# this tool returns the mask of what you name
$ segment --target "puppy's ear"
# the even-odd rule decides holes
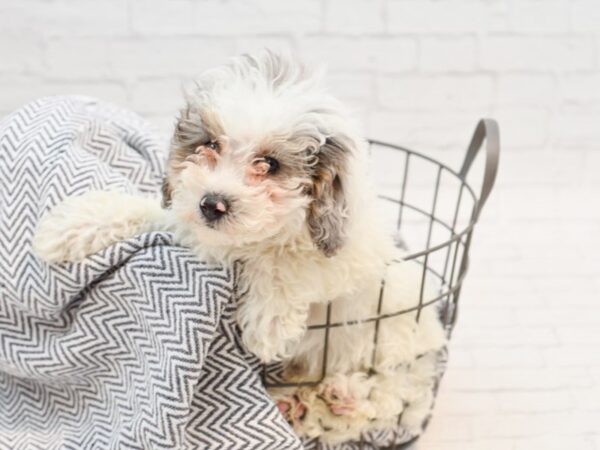
[[[173,137],[172,135],[170,150],[166,166],[166,171],[162,183],[162,204],[163,208],[167,208],[171,206],[172,198],[172,186],[169,180],[171,171],[187,157],[190,153],[190,148],[193,144],[194,132],[197,130],[190,129],[194,126],[193,120],[195,119],[192,115],[192,111],[189,103],[185,108],[181,110],[176,122]]]
[[[163,178],[161,191],[162,193],[162,204],[163,208],[167,208],[171,206],[172,196],[172,189],[171,185],[168,180],[168,175]]]
[[[311,194],[313,198],[308,211],[308,227],[312,238],[317,247],[328,257],[333,256],[343,246],[346,235],[347,209],[345,194],[345,186],[347,174],[347,161],[353,151],[354,145],[351,139],[342,136],[326,138],[325,144],[321,146],[317,155],[318,159],[313,175]]]
[[[188,103],[180,112],[171,141],[170,151],[167,162],[166,174],[162,184],[162,201],[163,207],[167,207],[171,206],[173,187],[169,180],[173,181],[173,177],[180,169],[180,164],[188,158],[202,142],[206,142],[211,134],[218,135],[221,131],[220,125],[215,115],[211,113],[210,109],[202,111]]]

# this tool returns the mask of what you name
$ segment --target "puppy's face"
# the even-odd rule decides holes
[[[316,245],[327,257],[332,255],[342,246],[346,219],[344,189],[347,161],[355,143],[338,130],[344,119],[336,112],[337,104],[315,86],[312,80],[304,78],[300,67],[268,53],[259,58],[246,57],[235,60],[232,65],[210,72],[201,78],[178,122],[169,161],[163,192],[165,205],[172,207],[179,219],[186,223],[199,242],[218,246],[241,246],[260,242],[285,243],[307,229]]]

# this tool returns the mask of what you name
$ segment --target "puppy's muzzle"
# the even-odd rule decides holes
[[[210,223],[217,221],[227,214],[229,211],[229,202],[220,194],[211,193],[206,195],[201,199],[200,204],[200,209],[202,214],[206,220]]]

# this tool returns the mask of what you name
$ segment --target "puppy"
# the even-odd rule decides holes
[[[192,248],[201,259],[223,262],[243,261],[237,319],[245,346],[265,363],[283,360],[285,381],[303,382],[326,377],[315,385],[270,390],[279,408],[299,434],[334,442],[356,438],[373,427],[396,427],[399,414],[417,431],[429,411],[435,374],[434,353],[444,346],[444,332],[432,307],[418,308],[431,296],[430,288],[422,285],[421,267],[404,261],[379,222],[365,172],[366,146],[345,108],[321,86],[319,79],[295,62],[266,51],[260,55],[238,57],[229,64],[204,73],[187,96],[187,105],[178,119],[167,164],[162,201],[119,193],[96,191],[68,199],[51,210],[40,223],[34,241],[35,252],[48,262],[76,261],[130,236],[152,230],[171,230],[180,244]],[[342,324],[328,332],[327,365],[323,367],[324,329],[308,330],[306,326],[324,324],[328,304],[331,323]],[[379,321],[361,322],[370,317],[405,310],[410,312]]]

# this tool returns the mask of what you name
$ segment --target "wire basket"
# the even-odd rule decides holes
[[[433,281],[438,289],[434,298],[425,298],[422,286],[418,303],[413,307],[381,315],[381,304],[386,284],[382,282],[376,315],[354,322],[335,322],[331,320],[331,303],[327,307],[325,323],[309,326],[307,331],[320,330],[324,334],[321,374],[319,378],[299,383],[285,383],[276,375],[280,369],[274,366],[264,367],[263,380],[267,387],[286,387],[318,384],[327,375],[327,360],[330,329],[357,324],[373,323],[373,362],[376,354],[379,325],[381,321],[407,313],[416,314],[417,322],[424,308],[436,307],[449,339],[457,319],[459,297],[469,264],[469,254],[474,228],[494,185],[499,161],[499,131],[496,121],[482,118],[476,127],[461,167],[458,171],[424,154],[399,146],[375,140],[368,141],[372,162],[386,169],[376,171],[383,176],[378,181],[379,200],[385,204],[386,223],[390,224],[390,232],[402,237],[397,245],[416,250],[408,252],[404,260],[412,260],[422,266],[421,286]],[[485,147],[483,182],[478,193],[466,180],[477,154]],[[372,444],[362,443],[359,448],[369,449],[378,448]],[[395,446],[406,440],[397,440],[395,436],[389,445]]]

